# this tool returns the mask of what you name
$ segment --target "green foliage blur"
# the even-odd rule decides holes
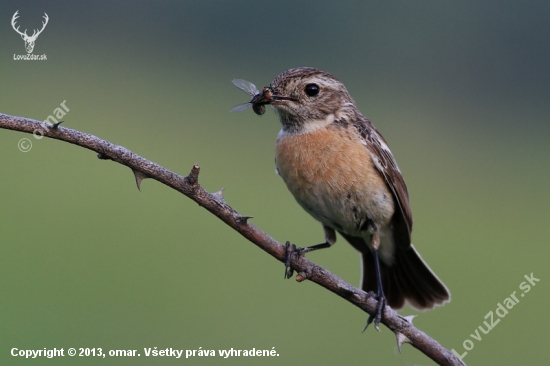
[[[452,303],[418,315],[413,323],[448,348],[465,355],[467,364],[543,364],[548,359],[541,344],[548,344],[546,301],[550,300],[548,263],[550,183],[550,2],[537,1],[439,2],[417,1],[278,1],[274,2],[236,1],[0,2],[0,112],[44,121],[64,100],[69,110],[62,125],[92,134],[125,147],[184,176],[196,162],[201,166],[200,182],[209,192],[223,188],[227,202],[280,242],[289,240],[303,247],[323,240],[322,228],[298,206],[274,172],[273,153],[279,122],[272,111],[260,117],[251,112],[229,113],[230,108],[249,99],[231,84],[231,78],[244,78],[262,87],[287,68],[311,65],[330,72],[342,80],[364,114],[371,119],[389,143],[408,184],[414,218],[413,242],[430,266],[451,290]],[[145,180],[139,193],[129,168],[95,158],[97,154],[66,143],[0,129],[0,364],[5,365],[246,365],[319,364],[373,365],[434,364],[407,344],[399,355],[393,333],[383,326],[381,334],[371,329],[361,334],[367,315],[315,284],[282,280],[284,267],[188,199],[153,180]],[[10,356],[11,349],[56,348],[137,349],[140,357],[28,359]],[[352,284],[359,285],[359,256],[341,237],[333,248],[307,255]],[[278,358],[196,357],[184,359],[145,357],[143,348],[192,350],[277,349]],[[21,29],[39,28],[45,11],[51,20],[36,42],[34,54],[47,54],[47,61],[14,61],[13,54],[25,54],[24,44],[9,23],[18,9]],[[488,334],[478,332],[482,340],[472,338],[486,316],[515,291],[519,301]],[[519,286],[531,272],[540,282],[521,298]],[[26,136],[34,144],[29,152],[19,152],[18,141]],[[407,307],[400,314],[418,313]]]

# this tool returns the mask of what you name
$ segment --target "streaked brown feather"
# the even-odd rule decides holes
[[[368,127],[372,129],[371,133],[366,135],[366,145],[372,155],[378,159],[379,164],[375,164],[375,166],[382,176],[391,191],[399,209],[395,213],[393,218],[394,230],[394,234],[398,245],[404,248],[410,247],[413,221],[409,200],[408,191],[406,184],[394,158],[391,152],[382,146],[382,142],[387,145],[382,137],[370,123]]]

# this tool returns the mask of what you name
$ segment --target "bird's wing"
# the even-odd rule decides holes
[[[376,130],[372,124],[367,120],[367,128],[368,132],[361,131],[365,141],[365,145],[368,149],[375,166],[384,179],[391,191],[395,200],[399,210],[394,213],[394,233],[398,244],[402,247],[408,248],[411,243],[411,235],[413,222],[407,187],[405,182],[394,158],[390,150],[382,136]]]

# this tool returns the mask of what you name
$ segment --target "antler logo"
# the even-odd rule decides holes
[[[19,31],[19,25],[16,29],[16,19],[19,18],[17,10],[12,19],[11,23],[14,30],[19,34],[20,34],[25,43],[25,47],[28,54],[32,53],[34,48],[36,39],[41,33],[47,25],[49,19],[46,12],[44,16],[45,22],[42,22],[43,26],[41,30],[34,30],[32,36],[28,36],[26,32],[27,30],[23,32]]]

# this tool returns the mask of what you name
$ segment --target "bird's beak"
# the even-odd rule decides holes
[[[291,97],[275,94],[273,94],[270,99],[270,103],[268,104],[277,105],[282,105],[287,104],[288,101],[297,101],[296,99]]]

